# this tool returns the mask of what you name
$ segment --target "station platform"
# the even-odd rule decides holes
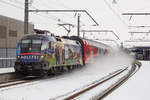
[[[123,84],[122,85],[122,86],[118,88],[109,95],[104,98],[104,100],[150,100],[150,77],[149,79],[150,75],[150,61],[139,61],[143,64],[142,65],[138,72],[136,73],[128,80]]]
[[[7,68],[0,68],[0,74],[12,72],[15,72],[14,67],[11,67]]]

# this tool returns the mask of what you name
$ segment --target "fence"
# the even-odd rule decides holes
[[[3,68],[14,67],[14,66],[16,59],[17,58],[0,58],[0,68]]]
[[[14,67],[14,64],[16,60],[16,49],[14,48],[6,48],[8,49],[4,48],[0,48],[0,68],[10,67]]]

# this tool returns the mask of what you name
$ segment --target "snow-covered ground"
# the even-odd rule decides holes
[[[46,80],[43,80],[16,86],[8,87],[0,89],[0,100],[53,100],[57,98],[60,96],[66,95],[74,91],[82,88],[86,85],[103,77],[109,75],[109,73],[111,73],[119,69],[125,68],[126,67],[130,65],[132,61],[132,59],[126,55],[122,53],[117,53],[119,54],[103,58],[100,58],[96,60],[94,60],[94,64],[89,65],[79,70],[74,71],[71,73],[65,73],[65,74],[50,78]]]
[[[141,61],[142,63],[142,65],[139,71],[132,77],[120,87],[112,93],[105,98],[104,100],[150,100],[150,61]]]
[[[15,72],[14,71],[14,67],[10,67],[12,68],[0,68],[0,74],[3,73]]]

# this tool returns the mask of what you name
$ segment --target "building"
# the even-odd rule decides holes
[[[24,36],[24,22],[22,21],[11,18],[4,16],[0,15],[0,64],[1,62],[1,58],[14,58],[16,57],[16,53],[17,43],[22,36]],[[31,33],[29,34],[34,33],[34,26],[33,24],[29,24],[29,33]],[[6,62],[4,61],[3,61],[4,63]],[[0,66],[1,68],[1,64]]]

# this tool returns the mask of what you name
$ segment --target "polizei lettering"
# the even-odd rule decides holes
[[[20,59],[25,60],[38,60],[39,58],[39,56],[33,55],[28,55],[30,56],[25,55],[20,57],[22,58]]]

